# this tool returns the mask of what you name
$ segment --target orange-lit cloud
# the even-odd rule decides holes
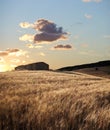
[[[22,28],[26,28],[33,27],[33,24],[31,24],[27,22],[23,22],[18,25]]]
[[[0,57],[9,56],[17,56],[18,57],[22,55],[24,55],[28,52],[18,49],[14,49],[16,48],[12,49],[7,49],[4,51],[0,51]]]
[[[41,52],[38,54],[41,56],[45,56],[45,53]]]
[[[26,34],[20,37],[19,38],[20,41],[26,41],[33,42],[34,40],[34,36],[30,34]]]
[[[0,51],[0,56],[2,57],[3,56],[7,56],[8,54],[8,52],[6,51]]]
[[[43,48],[43,46],[31,44],[30,44],[25,45],[29,48],[37,48],[38,49]]]
[[[54,22],[47,20],[43,19],[39,19],[38,21],[33,24],[29,24],[28,22],[20,23],[20,25],[22,28],[26,28],[30,27],[36,30],[37,32],[38,33],[34,35],[28,34],[26,34],[19,38],[19,40],[23,41],[27,41],[37,43],[45,42],[43,43],[50,42],[51,42],[59,40],[63,40],[67,39],[67,32],[64,32],[62,27],[57,27],[57,26]]]
[[[0,63],[4,63],[5,61],[3,57],[0,57]]]
[[[14,63],[20,63],[20,59],[12,59],[11,62]]]
[[[68,44],[66,45],[60,45],[62,44],[54,46],[54,49],[57,50],[68,50],[72,49],[72,46]]]
[[[9,53],[12,53],[20,51],[20,50],[15,48],[13,49],[8,48],[8,49],[5,50]]]
[[[20,64],[25,63],[24,60],[25,59],[29,58],[28,57],[28,52],[17,48],[9,48],[3,51],[0,51],[0,61],[1,69],[0,67],[1,71],[0,69],[1,72],[14,69],[14,67]]]
[[[0,72],[8,71],[7,70],[7,66],[3,64],[0,64]]]
[[[1,57],[6,56],[7,56],[12,53],[14,53],[20,51],[19,49],[7,49],[4,51],[0,51],[0,55]]]

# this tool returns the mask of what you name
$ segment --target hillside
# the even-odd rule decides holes
[[[87,68],[75,70],[75,72],[78,72],[87,74],[91,75],[98,76],[106,78],[109,78],[110,80],[110,66],[106,66],[104,67],[98,67],[97,69],[95,68]]]
[[[49,65],[47,63],[43,62],[35,62],[37,63],[32,63],[24,65],[22,65],[15,67],[15,70],[49,70]]]
[[[76,72],[71,72],[71,74],[66,73],[43,71],[15,71],[11,72],[0,73],[0,130],[110,130],[110,80],[104,78],[92,76]]]
[[[110,78],[110,61],[109,60],[107,61],[102,61],[94,63],[86,64],[79,65],[73,66],[64,67],[57,70],[58,71],[73,71],[87,74],[97,76],[108,78]]]
[[[73,66],[69,66],[58,69],[60,71],[71,71],[80,69],[89,68],[94,68],[101,67],[110,66],[110,60],[106,60],[108,61],[101,61],[94,63],[85,64]]]

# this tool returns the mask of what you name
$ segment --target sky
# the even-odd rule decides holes
[[[39,62],[43,61],[49,64],[51,69],[56,69],[67,66],[72,66],[86,63],[90,63],[105,60],[110,60],[110,0],[0,0],[0,60],[0,72],[6,71],[13,70],[16,66],[35,62]]]

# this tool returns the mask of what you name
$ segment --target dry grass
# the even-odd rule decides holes
[[[21,71],[17,72],[8,72],[0,74],[0,130],[110,130],[110,80],[108,79],[77,73],[70,74],[44,71]]]
[[[104,67],[97,67],[87,68],[76,70],[76,72],[78,72],[92,75],[97,76],[104,77],[110,79],[110,66],[106,66]],[[97,69],[97,70],[96,71],[96,69]]]

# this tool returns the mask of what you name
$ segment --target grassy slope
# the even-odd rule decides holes
[[[110,80],[98,77],[77,73],[70,74],[53,72],[39,71],[38,72],[32,71],[21,71],[17,72],[0,73],[0,130],[109,130],[110,128]]]
[[[110,66],[105,66],[107,67],[99,67],[88,68],[76,70],[76,72],[79,72],[88,74],[102,77],[109,78],[110,80]],[[95,69],[97,68],[97,70]]]

